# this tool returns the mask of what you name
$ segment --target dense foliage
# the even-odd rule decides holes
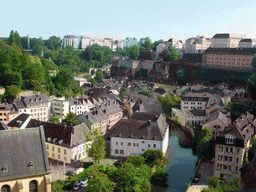
[[[167,116],[170,116],[172,111],[172,108],[178,105],[180,105],[181,99],[180,97],[173,96],[175,95],[170,91],[169,93],[163,96],[158,95],[158,102],[162,104],[164,111]]]

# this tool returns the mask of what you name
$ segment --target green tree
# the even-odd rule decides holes
[[[133,164],[135,168],[137,168],[144,164],[145,161],[144,157],[143,157],[140,155],[136,155],[132,156],[128,156],[128,157],[126,161],[128,163],[129,163]]]
[[[58,118],[56,117],[52,117],[50,118],[49,119],[50,122],[60,123]]]
[[[218,177],[217,176],[213,176],[209,178],[208,183],[209,187],[213,188],[217,188],[220,184],[220,181]]]
[[[10,86],[6,86],[6,93],[16,98],[19,94],[21,91],[17,85],[8,85]]]
[[[252,76],[248,79],[247,84],[248,90],[250,93],[253,99],[256,100],[256,75],[250,75]],[[256,59],[255,56],[252,58]],[[255,62],[256,64],[256,61]]]
[[[45,42],[45,46],[46,44],[47,48],[53,50],[61,47],[60,38],[61,37],[52,36],[47,40]]]
[[[102,81],[100,80],[104,77],[102,69],[98,69],[96,73],[95,79],[97,82]]]
[[[154,45],[154,44],[151,43],[151,39],[148,37],[147,36],[144,40],[144,42],[141,47],[141,50],[152,50],[152,49]]]
[[[162,166],[166,166],[168,164],[168,160],[164,155],[162,151],[158,149],[149,149],[145,151],[143,155],[145,159],[145,163],[151,167],[155,166],[153,165]]]
[[[147,88],[143,88],[145,89],[142,89],[139,93],[149,96],[151,95],[151,93]]]
[[[252,67],[256,68],[256,53],[252,58],[251,63]]]
[[[93,158],[94,162],[97,162],[105,157],[106,152],[105,149],[105,141],[102,135],[96,135],[93,142],[91,146],[92,147],[88,149],[88,156]]]
[[[10,46],[11,45],[15,43],[15,37],[13,29],[10,33],[8,40]]]
[[[180,97],[173,96],[175,95],[170,91],[169,93],[164,96],[162,96],[158,95],[158,102],[161,103],[163,108],[166,115],[169,116],[171,115],[172,109],[175,106],[180,105],[181,99]]]
[[[179,53],[175,50],[171,52],[170,52],[169,56],[171,60],[172,61],[177,61],[180,57]]]
[[[126,94],[126,92],[125,91],[121,91],[118,96],[121,98],[123,98]]]
[[[127,50],[128,56],[132,59],[137,59],[139,55],[139,47],[136,45],[133,46],[128,48]]]
[[[159,44],[164,42],[164,40],[162,39],[159,40],[154,42],[152,50],[156,52],[156,48]]]
[[[97,164],[94,164],[89,167],[89,168],[91,176],[89,179],[87,187],[85,191],[91,192],[95,191],[100,192],[110,192],[114,190],[114,188],[112,187],[114,184],[113,182],[109,180],[108,176],[104,173],[100,171]]]
[[[168,186],[167,184],[168,176],[167,169],[168,168],[164,167],[157,166],[156,171],[157,172],[154,172],[151,178],[151,183],[154,185],[166,187]]]
[[[64,123],[68,123],[66,124],[73,126],[79,125],[79,122],[78,121],[75,113],[68,113],[65,119],[64,118],[62,122]]]

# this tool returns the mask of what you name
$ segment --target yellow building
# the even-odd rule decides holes
[[[42,128],[33,128],[31,129],[20,129],[0,131],[0,186],[1,192],[25,192],[29,191],[46,192],[51,192],[51,173],[48,160],[46,153],[46,149],[44,141],[44,132]]]
[[[236,120],[217,135],[215,141],[216,142],[215,149],[214,175],[222,179],[228,180],[233,177],[240,176],[239,170],[243,164],[244,158],[244,154],[247,155],[248,150],[250,143],[251,137],[255,134],[254,132],[256,125],[256,120],[254,116],[248,112],[243,115]]]

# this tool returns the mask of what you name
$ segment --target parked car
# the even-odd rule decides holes
[[[200,179],[201,175],[200,173],[197,173],[194,178],[193,181],[194,183],[198,183]]]
[[[73,187],[74,190],[78,190],[81,186],[81,185],[82,184],[78,183],[74,185],[76,186]]]
[[[69,170],[69,172],[68,170],[66,174],[69,175],[74,176],[76,174],[74,172]]]
[[[80,181],[80,184],[84,185],[88,182],[88,178],[86,181],[83,177]]]

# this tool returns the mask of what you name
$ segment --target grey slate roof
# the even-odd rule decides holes
[[[217,105],[224,106],[224,105],[220,96],[218,95],[211,95],[209,98],[208,102],[207,103],[206,107],[210,107],[217,104]]]
[[[23,113],[21,114],[7,124],[7,126],[12,127],[21,127],[25,121],[29,118],[30,115],[25,113]]]
[[[49,164],[46,152],[45,144],[44,139],[45,141],[43,129],[39,128],[34,128],[32,129],[21,129],[1,131],[0,134],[0,181],[2,181],[27,177],[32,177],[40,175],[48,174],[50,173]],[[7,166],[7,171],[2,171],[3,166]],[[29,167],[29,165],[32,161],[34,167]]]
[[[229,38],[230,37],[229,33],[225,33],[227,34],[223,33],[223,34],[216,34],[212,37],[216,39],[219,38],[223,39],[224,38]]]
[[[210,48],[212,47],[209,48],[202,53],[205,54],[219,54],[236,55],[255,55],[256,53],[256,48]]]

